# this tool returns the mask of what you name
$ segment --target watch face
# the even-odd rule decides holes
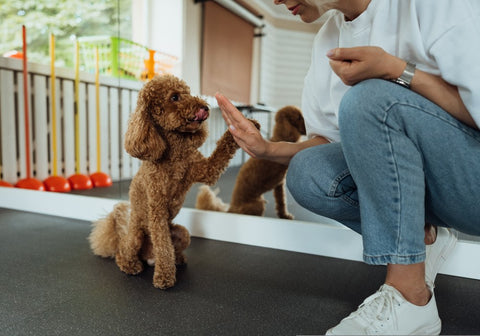
[[[402,86],[406,88],[410,88],[410,84],[409,83],[405,81],[400,78],[399,78],[392,80],[393,82]]]

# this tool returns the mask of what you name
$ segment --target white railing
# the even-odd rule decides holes
[[[79,77],[78,127],[79,151],[77,158],[75,154],[75,78],[73,70],[58,68],[56,72],[56,88],[57,162],[58,174],[67,177],[75,173],[77,161],[79,165],[79,173],[88,174],[97,171],[96,110],[96,96],[95,79],[93,74],[81,73]],[[137,160],[130,158],[126,152],[122,150],[121,138],[125,131],[129,114],[134,110],[138,92],[143,83],[106,77],[100,79],[100,129],[101,171],[108,173],[115,180],[129,178],[138,167]],[[25,136],[24,100],[22,60],[0,58],[0,106],[2,180],[12,183],[27,176]],[[30,142],[31,176],[43,180],[52,174],[53,160],[52,127],[52,112],[50,80],[50,66],[28,63],[28,100],[30,116]]]
[[[76,172],[77,162],[79,167],[79,173],[90,174],[97,171],[97,147],[101,150],[100,170],[110,175],[114,181],[131,179],[139,167],[139,161],[129,156],[123,148],[123,139],[130,113],[134,111],[138,93],[144,83],[109,77],[100,77],[100,144],[97,146],[96,133],[96,91],[94,74],[80,72],[79,81],[78,126],[79,154],[75,156],[75,77],[73,69],[56,68],[56,84],[57,166],[57,174],[67,178]],[[22,60],[0,57],[0,149],[1,179],[12,184],[27,176],[26,160],[23,76]],[[42,181],[53,173],[52,115],[50,79],[50,66],[28,63],[28,94],[30,121],[30,142],[31,176]],[[226,128],[214,98],[206,97],[212,111],[209,120],[209,139],[200,149],[204,155],[209,155],[214,148],[217,141]],[[255,114],[265,131],[269,131],[271,114]],[[244,157],[240,152],[232,161],[230,165],[240,165]]]

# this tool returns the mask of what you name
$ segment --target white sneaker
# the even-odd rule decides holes
[[[426,246],[425,274],[425,278],[427,283],[433,288],[435,279],[438,272],[445,261],[453,250],[456,244],[457,240],[457,235],[456,231],[441,227],[437,227],[437,234],[436,239],[434,243]]]
[[[336,326],[328,330],[326,335],[435,335],[439,335],[441,330],[441,321],[439,317],[433,290],[429,288],[432,294],[430,301],[426,306],[417,306],[407,301],[394,287],[384,284],[376,293],[369,297],[361,304],[357,310],[344,319]]]

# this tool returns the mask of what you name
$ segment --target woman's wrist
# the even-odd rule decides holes
[[[265,144],[263,154],[259,155],[259,157],[257,158],[269,160],[274,159],[276,158],[278,150],[278,148],[277,148],[279,144],[278,142],[273,142],[266,139],[265,140]]]
[[[407,65],[406,61],[393,55],[387,54],[390,58],[388,62],[387,63],[386,73],[384,77],[384,79],[390,80],[394,80],[400,77],[404,71]]]
[[[264,155],[256,157],[259,159],[263,159],[283,164],[288,165],[293,156],[303,149],[314,146],[329,143],[329,141],[323,137],[318,136],[305,141],[295,142],[274,142],[266,140],[265,144],[266,144]]]

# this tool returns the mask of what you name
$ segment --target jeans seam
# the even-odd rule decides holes
[[[396,101],[391,103],[391,105],[387,107],[385,111],[387,112],[397,105],[411,107],[415,109],[423,112],[431,116],[448,124],[464,133],[480,144],[480,135],[476,134],[478,132],[456,119],[452,115],[453,121],[438,114],[438,113],[431,111],[427,108],[422,107],[416,104],[415,104]],[[385,123],[387,118],[386,117],[384,121]],[[449,112],[444,111],[447,113]]]
[[[347,196],[344,195],[340,198],[344,201],[353,206],[358,207],[359,203],[356,201]]]
[[[359,204],[358,202],[343,194],[340,198],[335,196],[335,192],[337,189],[339,185],[341,180],[343,180],[346,176],[350,175],[350,173],[349,169],[345,169],[339,174],[336,177],[333,181],[328,193],[328,197],[334,198],[337,199],[339,198],[343,200],[349,204],[353,206],[357,206],[357,208]]]
[[[329,195],[330,197],[334,197],[334,196],[339,184],[340,184],[340,181],[350,174],[348,169],[346,169],[336,176],[329,190],[328,196]]]
[[[401,229],[401,213],[402,215],[401,208],[401,186],[399,181],[398,164],[395,157],[389,129],[391,128],[387,124],[387,120],[390,115],[390,111],[397,103],[391,106],[385,110],[384,117],[382,121],[384,127],[384,131],[386,136],[392,162],[393,168],[394,183],[397,191],[398,204],[396,209],[397,213],[395,226],[397,235],[396,240],[396,251],[398,254],[398,248],[400,245],[400,238],[402,234]]]

